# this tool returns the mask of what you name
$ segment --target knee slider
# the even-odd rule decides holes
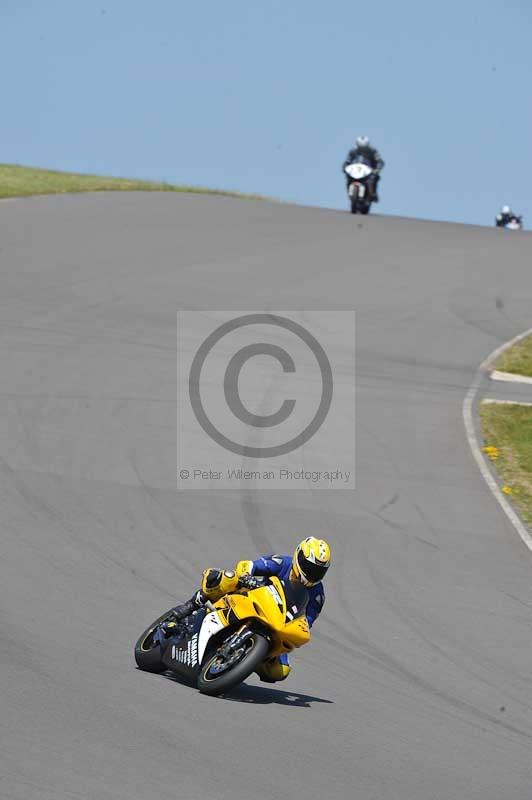
[[[257,673],[261,679],[267,682],[278,682],[286,679],[291,671],[291,666],[287,663],[283,663],[277,656],[264,662],[257,668]]]
[[[275,673],[275,680],[280,681],[285,680],[291,672],[291,665],[278,664]]]

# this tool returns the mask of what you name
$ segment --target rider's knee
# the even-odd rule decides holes
[[[275,680],[280,681],[285,680],[291,672],[291,666],[288,664],[282,664],[280,663],[276,665],[275,671]]]
[[[269,659],[261,664],[257,670],[257,673],[262,680],[268,682],[277,682],[285,680],[291,672],[291,667],[286,656],[284,659],[282,656]]]

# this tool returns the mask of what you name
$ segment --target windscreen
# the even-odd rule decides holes
[[[352,163],[357,163],[364,164],[372,169],[372,165],[369,159],[362,155],[357,155],[359,156],[356,156]]]
[[[287,610],[287,618],[290,621],[304,615],[309,601],[309,595],[307,590],[301,583],[281,580],[286,600]]]

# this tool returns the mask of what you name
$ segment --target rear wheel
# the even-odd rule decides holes
[[[224,653],[226,647],[225,643],[221,643],[219,647],[210,655],[202,666],[197,681],[197,686],[200,692],[209,695],[218,695],[229,691],[247,678],[267,656],[269,648],[269,643],[261,634],[254,632],[238,647],[231,651],[228,655]]]
[[[139,668],[143,670],[155,673],[159,673],[165,670],[165,668],[161,661],[161,650],[160,643],[154,638],[159,625],[172,617],[173,612],[170,610],[157,619],[141,636],[138,640],[135,646],[135,659]]]

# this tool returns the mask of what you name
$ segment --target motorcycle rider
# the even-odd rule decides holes
[[[515,221],[521,224],[523,218],[513,213],[511,209],[508,205],[503,205],[500,212],[496,215],[495,221],[496,227],[500,227],[504,228],[509,222]]]
[[[293,555],[279,555],[275,554],[262,556],[255,560],[242,560],[237,563],[234,571],[211,568],[204,570],[202,580],[201,589],[196,591],[189,600],[173,609],[175,621],[169,621],[163,626],[164,636],[173,636],[179,622],[203,606],[207,600],[213,602],[242,586],[252,590],[261,584],[255,579],[260,576],[276,576],[281,579],[301,582],[308,589],[309,601],[305,612],[310,628],[322,610],[325,598],[322,582],[330,564],[330,546],[323,540],[310,536],[299,542]],[[285,680],[291,670],[287,653],[267,660],[258,667],[257,673],[262,681],[273,682]]]
[[[368,178],[367,183],[373,202],[379,202],[378,191],[378,183],[380,179],[380,172],[385,164],[378,150],[371,145],[367,136],[363,135],[357,137],[355,146],[349,152],[343,164],[342,169],[351,164],[358,158],[362,158],[374,171]],[[349,192],[349,187],[353,180],[350,176],[346,175],[347,189]]]

